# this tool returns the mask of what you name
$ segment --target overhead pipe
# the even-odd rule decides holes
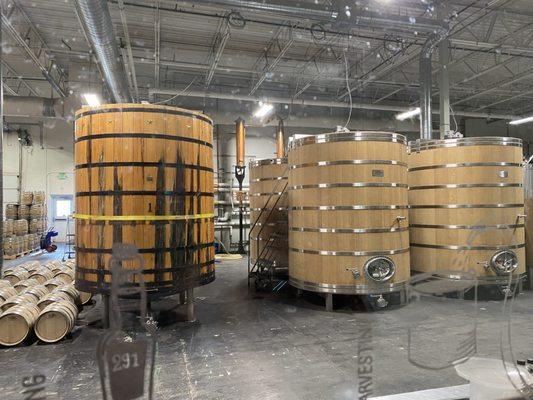
[[[279,118],[279,120],[276,135],[276,154],[277,158],[281,158],[285,157],[284,133],[284,126],[283,119]]]
[[[302,18],[327,22],[337,22],[342,19],[345,21],[347,19],[341,15],[340,10],[324,10],[290,6],[262,2],[239,0],[195,0],[194,4],[201,4],[215,6],[229,7],[233,9],[264,12],[269,12],[280,15],[280,14],[294,18]],[[412,32],[414,28],[419,31],[433,31],[441,26],[436,21],[428,19],[420,18],[413,19],[412,17],[400,15],[388,15],[376,12],[362,11],[353,9],[347,18],[353,18],[354,24],[374,27],[386,25],[402,28]]]
[[[245,254],[246,252],[244,245],[244,225],[243,221],[244,215],[244,208],[243,199],[244,195],[243,188],[243,182],[245,175],[245,121],[240,117],[235,121],[236,127],[236,155],[235,176],[239,185],[239,235],[238,254]]]
[[[132,98],[127,81],[125,68],[119,53],[109,9],[105,0],[75,0],[74,2],[76,11],[81,24],[85,32],[86,36],[98,59],[104,79],[115,102],[120,103],[125,103],[132,102]]]
[[[432,129],[432,107],[431,103],[432,77],[432,65],[431,63],[433,51],[437,48],[438,44],[446,38],[449,32],[449,28],[442,28],[433,33],[426,41],[422,47],[419,60],[420,98],[420,139],[436,139]]]
[[[172,96],[179,94],[184,97],[210,98],[217,99],[254,102],[265,101],[276,104],[290,104],[294,106],[310,106],[345,109],[350,107],[349,103],[337,101],[317,100],[297,98],[281,97],[260,96],[240,94],[223,93],[211,91],[188,91],[182,94],[180,91],[165,89],[156,89],[149,89],[149,96],[153,96],[156,94],[162,94]],[[353,103],[352,108],[357,109],[387,111],[399,113],[411,110],[409,107],[366,103]],[[495,114],[487,112],[454,111],[455,116],[459,116],[475,118],[486,118],[510,120],[517,119],[519,116],[506,114]],[[432,114],[438,114],[440,110],[432,110]]]

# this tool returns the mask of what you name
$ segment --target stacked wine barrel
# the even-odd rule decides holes
[[[7,346],[15,346],[30,338],[33,332],[42,341],[48,343],[58,342],[70,333],[74,327],[78,313],[78,307],[87,304],[91,299],[91,294],[80,292],[73,286],[74,272],[74,260],[63,262],[56,260],[42,265],[37,261],[28,262],[12,268],[6,268],[3,272],[0,282],[0,345]]]
[[[30,251],[39,249],[41,236],[46,229],[46,214],[45,195],[43,191],[37,191],[33,192],[27,191],[22,191],[20,198],[20,204],[11,203],[6,205],[3,233],[4,243],[4,255],[8,258],[12,258]]]

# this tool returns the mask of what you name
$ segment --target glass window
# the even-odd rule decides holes
[[[53,214],[54,220],[62,220],[67,219],[67,217],[71,215],[73,210],[73,201],[72,196],[62,196],[60,197],[53,197]]]

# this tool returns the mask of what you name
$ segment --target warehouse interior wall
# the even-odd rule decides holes
[[[66,121],[59,119],[44,122],[44,132],[42,145],[40,141],[39,127],[34,125],[29,126],[13,122],[8,125],[13,129],[26,129],[32,139],[32,146],[20,146],[17,132],[9,132],[4,134],[4,174],[7,178],[4,190],[4,203],[19,202],[20,191],[45,191],[48,214],[48,226],[52,227],[60,233],[55,241],[61,242],[65,241],[66,225],[66,220],[54,220],[52,214],[52,195],[74,195],[73,144],[73,125]],[[21,168],[21,176],[19,188],[19,168]]]

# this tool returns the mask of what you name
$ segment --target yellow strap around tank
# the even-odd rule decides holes
[[[72,214],[75,219],[85,220],[108,221],[156,221],[179,220],[184,220],[205,219],[214,217],[213,212],[208,214],[180,215],[122,215],[110,216],[100,215],[78,214]]]

